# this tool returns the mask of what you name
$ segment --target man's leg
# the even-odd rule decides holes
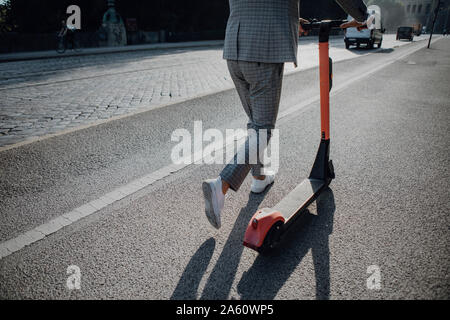
[[[226,166],[220,175],[217,179],[205,180],[202,185],[205,202],[205,214],[212,225],[217,228],[221,228],[221,212],[224,205],[225,195],[229,188],[237,191],[253,166],[257,166],[253,174],[261,174],[260,169],[262,164],[251,164],[249,160],[251,151],[263,149],[258,147],[259,141],[259,136],[261,129],[266,129],[268,139],[270,136],[270,131],[274,128],[278,112],[284,64],[270,64],[236,61],[229,61],[228,64],[231,75],[242,102],[244,109],[249,117],[249,128],[255,129],[256,139],[247,138],[246,142],[243,147],[235,156],[232,162]],[[266,183],[273,183],[273,175],[271,179],[260,182],[263,184],[255,187],[262,189]],[[266,142],[263,147],[267,146]]]
[[[278,112],[281,92],[284,64],[280,63],[274,64],[238,61],[238,62],[229,63],[230,73],[234,81],[245,110],[250,119],[248,129],[254,129],[256,133],[255,139],[247,138],[246,143],[235,156],[231,162],[226,166],[220,175],[223,181],[227,182],[232,190],[237,191],[248,174],[251,169],[254,177],[259,177],[263,175],[262,168],[262,164],[258,156],[257,163],[250,163],[249,159],[251,151],[257,151],[258,155],[262,154],[271,136],[271,130],[274,129]],[[266,130],[267,136],[267,141],[260,147],[259,138],[262,133],[261,130]]]
[[[202,187],[205,203],[205,213],[209,221],[215,228],[219,229],[221,226],[221,212],[224,205],[225,195],[230,187],[230,184],[219,176],[217,179],[211,179],[203,181]],[[250,119],[251,115],[249,92],[250,84],[245,79],[239,67],[238,61],[228,60],[228,68],[235,85],[245,111]]]

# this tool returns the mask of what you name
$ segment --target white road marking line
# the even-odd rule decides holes
[[[58,231],[66,226],[70,225],[103,209],[111,204],[135,193],[153,184],[186,167],[192,164],[171,164],[140,178],[133,181],[106,194],[98,199],[94,200],[58,217],[51,220],[33,229],[10,240],[0,243],[0,259],[8,256]],[[224,145],[216,144],[217,150],[222,150],[228,146],[233,146],[236,142],[234,137],[228,137]],[[193,163],[200,161],[204,158],[202,150],[193,154]],[[238,143],[245,143],[245,136],[238,141]]]
[[[69,212],[18,236],[12,239],[0,243],[0,259],[4,258],[28,246],[37,242],[67,226],[72,224],[103,209],[111,204],[137,192],[153,184],[186,167],[192,164],[171,164],[140,178],[133,181],[106,194],[98,199],[92,201]],[[424,48],[424,46],[417,46],[389,60],[383,64],[358,77],[353,78],[338,85],[333,88],[332,96],[336,94],[352,84],[390,65],[419,50]],[[288,120],[287,116],[304,109],[320,100],[320,96],[315,96],[280,113],[278,119],[283,119],[282,123]],[[226,149],[236,143],[234,137],[228,137],[224,145],[215,144],[217,151]],[[205,158],[201,152],[195,152],[193,158],[193,164]],[[237,141],[237,144],[244,143],[245,137],[243,137]],[[439,40],[439,38],[433,41]]]

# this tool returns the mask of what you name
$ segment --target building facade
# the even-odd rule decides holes
[[[428,24],[429,17],[431,16],[436,4],[435,5],[436,0],[405,0],[403,1],[405,9],[405,17],[406,21],[404,22],[408,25],[411,25],[419,23],[425,26]]]
[[[434,17],[434,12],[438,4],[438,0],[404,0],[400,1],[404,4],[405,12],[405,25],[411,25],[420,23],[424,26],[427,26],[427,31],[431,28]],[[450,0],[441,0],[441,9],[438,15],[435,27],[435,32],[441,32],[445,29],[450,30],[448,29],[450,10]]]

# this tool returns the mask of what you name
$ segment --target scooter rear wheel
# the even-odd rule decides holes
[[[277,246],[280,240],[280,237],[284,223],[281,221],[277,221],[271,228],[268,232],[261,247],[257,250],[261,255],[270,255]]]

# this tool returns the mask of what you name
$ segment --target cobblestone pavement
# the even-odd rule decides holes
[[[18,143],[34,137],[54,133],[140,110],[155,108],[167,104],[233,87],[222,53],[222,47],[197,48],[156,50],[73,57],[68,57],[4,63],[0,63],[0,147]],[[317,65],[316,44],[312,39],[300,42],[300,67],[296,71]],[[353,52],[344,49],[342,39],[335,39],[330,42],[335,61],[352,58],[369,52]],[[384,47],[393,46],[395,41],[385,39]],[[295,71],[292,64],[286,64],[286,73]]]
[[[220,48],[203,50],[198,49],[182,50],[173,50],[168,54],[161,52],[138,52],[90,56],[8,63],[0,64],[0,90],[2,97],[0,104],[0,146],[16,143],[30,137],[43,135],[128,113],[143,108],[155,107],[185,98],[220,89],[231,85],[224,62],[221,58]]]

